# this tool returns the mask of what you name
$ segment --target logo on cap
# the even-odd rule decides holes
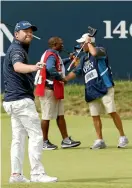
[[[24,26],[30,26],[32,25],[28,22],[26,22],[21,24]]]

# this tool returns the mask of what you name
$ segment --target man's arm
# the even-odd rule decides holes
[[[106,56],[106,52],[104,48],[102,47],[96,47],[92,44],[94,43],[91,43],[91,37],[88,36],[85,42],[87,43],[89,50],[89,51],[92,56],[99,57]]]
[[[76,74],[73,72],[71,72],[63,79],[67,82],[75,78],[76,78]]]
[[[89,43],[87,43],[89,49],[89,53],[93,56],[97,56],[97,51],[95,47],[94,48],[93,44]]]
[[[65,65],[71,61],[70,57],[68,58],[66,58],[62,59],[64,65]]]
[[[106,52],[104,48],[102,47],[94,47],[93,44],[89,43],[88,42],[89,51],[92,56],[99,57],[106,56]]]
[[[74,56],[75,53],[70,53],[70,56],[67,58],[62,59],[62,60],[64,64],[65,65],[71,61],[75,58],[75,54]]]
[[[75,78],[76,78],[76,76],[82,75],[82,70],[83,58],[81,58],[80,61],[79,65],[75,68],[71,71],[73,72],[71,72],[64,78],[66,82],[71,80]]]
[[[38,70],[39,69],[41,68],[36,66],[38,65],[27,65],[21,62],[17,62],[13,65],[15,72],[22,73],[24,74],[25,72],[25,74],[28,73],[34,72]]]
[[[24,60],[25,61],[23,52],[22,52],[18,49],[13,49],[10,55],[13,67],[15,71],[16,72],[25,74],[23,73],[30,73],[36,71],[40,68],[38,64],[38,63],[35,65],[30,65],[24,64]]]
[[[63,80],[62,75],[61,75],[57,72],[56,65],[56,60],[54,56],[52,55],[50,56],[49,56],[46,62],[46,69],[49,73],[52,79],[55,79],[61,81]]]

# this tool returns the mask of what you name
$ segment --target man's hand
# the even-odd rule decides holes
[[[77,75],[73,72],[70,72],[67,76],[64,77],[62,81],[66,84],[67,82],[75,78],[76,76]]]
[[[33,71],[36,71],[43,68],[44,64],[43,62],[37,62],[36,65],[33,65]]]
[[[63,83],[66,84],[67,84],[67,81],[65,76],[62,80]]]
[[[74,64],[74,67],[78,66],[78,65],[80,61],[81,60],[77,57],[75,57],[73,61],[74,62],[73,66]]]
[[[39,69],[43,68],[44,64],[43,62],[37,62],[36,65],[37,68]]]
[[[75,56],[74,54],[76,53],[70,53],[70,57],[69,55],[70,60],[72,60],[76,57]]]

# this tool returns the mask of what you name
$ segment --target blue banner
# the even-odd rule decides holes
[[[30,62],[35,63],[39,61],[42,54],[48,47],[48,39],[52,36],[60,36],[64,41],[64,45],[67,50],[72,52],[75,44],[76,46],[76,41],[82,34],[87,33],[87,29],[89,25],[97,29],[98,31],[96,37],[96,44],[99,45],[104,46],[107,50],[109,57],[109,61],[112,68],[113,74],[115,79],[132,79],[132,24],[132,19],[131,15],[132,9],[132,2],[108,2],[104,1],[100,2],[96,1],[62,1],[37,1],[16,1],[12,2],[8,1],[1,1],[1,21],[5,24],[1,24],[0,36],[1,36],[0,52],[1,58],[1,66],[2,68],[3,59],[8,48],[13,38],[13,34],[14,28],[8,25],[16,26],[15,25],[17,22],[23,20],[27,20],[33,24],[38,25],[38,30],[35,34],[42,39],[41,40],[35,39],[32,42],[29,54]],[[67,53],[62,53],[62,57],[67,57]],[[2,91],[3,89],[3,75],[2,77]],[[75,80],[78,82],[80,80]]]

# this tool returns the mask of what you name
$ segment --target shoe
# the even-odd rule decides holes
[[[57,177],[51,177],[45,174],[40,174],[38,175],[34,174],[36,175],[31,175],[31,182],[41,182],[46,183],[53,182],[57,182],[58,178],[57,180]]]
[[[64,149],[68,148],[75,147],[79,146],[81,143],[80,141],[75,141],[70,138],[72,137],[69,137],[65,139],[61,142],[61,147]]]
[[[94,144],[89,148],[92,149],[102,149],[106,148],[106,145],[104,141],[102,140],[95,140]]]
[[[22,175],[12,175],[9,180],[9,183],[18,183],[16,182],[23,183],[30,183],[30,180],[29,180],[25,177]]]
[[[48,140],[46,140],[45,142],[44,140],[43,146],[43,150],[54,150],[58,148],[59,147],[53,144]]]
[[[126,147],[129,142],[126,136],[120,136],[118,146],[116,147],[121,148],[122,148]]]

